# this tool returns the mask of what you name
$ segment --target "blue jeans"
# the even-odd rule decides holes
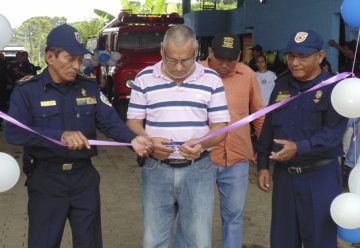
[[[216,172],[216,180],[220,196],[220,207],[222,222],[222,248],[241,248],[242,246],[244,215],[244,208],[248,186],[249,174],[249,161],[242,161],[230,167],[225,167],[214,165]],[[177,227],[175,246],[177,248],[183,248],[184,247],[183,235],[184,229],[180,223]]]
[[[244,207],[245,205],[249,176],[249,161],[242,161],[230,167],[225,167],[217,166],[216,175],[216,179],[220,197],[220,207],[222,222],[222,247],[227,248],[241,248],[243,240]]]
[[[360,153],[360,118],[356,118],[356,119],[351,119],[349,121],[350,126],[354,128],[354,130],[353,134],[351,138],[351,142],[347,154],[346,152],[345,161],[345,165],[350,166],[348,167],[354,168],[359,157]],[[354,139],[355,136],[356,138],[356,140],[352,140]],[[355,124],[354,121],[354,120],[355,120]]]
[[[211,162],[210,155],[188,166],[181,168],[174,168],[150,158],[146,159],[145,164],[142,169],[142,197],[144,220],[144,233],[143,248],[167,248],[171,246],[173,226],[177,215],[183,230],[182,230],[186,247],[211,248],[212,219],[214,200],[214,169]]]

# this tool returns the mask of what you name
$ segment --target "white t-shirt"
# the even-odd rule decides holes
[[[270,96],[273,89],[275,85],[275,81],[277,78],[274,72],[267,70],[269,71],[263,72],[257,71],[256,74],[257,80],[259,84],[262,93],[263,99],[265,104],[268,105]]]

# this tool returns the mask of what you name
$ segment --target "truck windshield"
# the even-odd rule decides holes
[[[163,39],[165,32],[166,31],[155,31],[157,32],[151,31],[148,32],[144,31],[134,31],[130,32],[127,32],[119,34],[118,41],[118,48],[121,49],[134,49],[155,48],[159,48],[160,44]]]

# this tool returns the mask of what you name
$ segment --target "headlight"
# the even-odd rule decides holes
[[[130,79],[128,79],[125,83],[126,87],[131,88],[132,88],[133,84],[134,84],[134,80]]]

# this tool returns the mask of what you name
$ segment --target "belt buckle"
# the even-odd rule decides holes
[[[62,170],[67,171],[72,170],[73,166],[73,163],[65,163],[63,164],[62,165]]]
[[[302,168],[300,167],[288,167],[287,170],[289,174],[301,174],[302,172]]]

